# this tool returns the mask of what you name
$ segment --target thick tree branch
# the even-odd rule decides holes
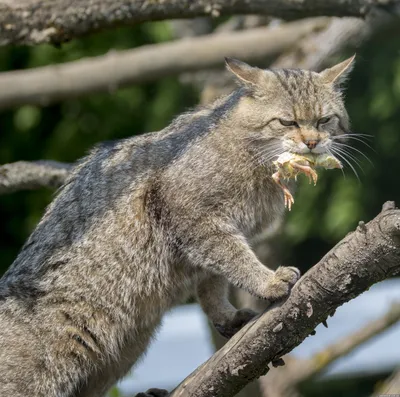
[[[370,322],[360,329],[353,333],[328,346],[308,359],[299,359],[292,356],[285,357],[286,366],[275,369],[268,375],[260,378],[260,385],[263,395],[267,397],[271,397],[298,396],[298,385],[310,379],[311,379],[323,371],[339,358],[344,356],[355,350],[359,346],[385,331],[400,321],[400,301],[393,304],[387,312],[381,317]]]
[[[102,29],[148,21],[178,18],[192,18],[200,16],[216,16],[244,14],[260,14],[274,16],[282,18],[297,18],[317,16],[365,16],[373,7],[383,7],[391,9],[398,4],[399,0],[251,0],[165,0],[161,1],[145,0],[0,0],[0,45],[11,44],[36,44],[49,42],[60,43]]]
[[[392,304],[388,311],[382,316],[377,319],[373,320],[360,329],[353,333],[328,346],[308,359],[299,359],[292,356],[288,356],[284,357],[286,366],[274,369],[268,374],[258,379],[263,396],[270,397],[300,396],[298,389],[298,385],[313,378],[325,370],[334,362],[338,359],[348,354],[356,349],[361,345],[387,330],[400,321],[400,302]],[[381,394],[388,390],[395,391],[389,389],[389,385],[395,384],[390,379],[379,388]]]
[[[387,203],[382,212],[373,220],[367,224],[361,223],[355,232],[348,235],[338,244],[316,265],[306,273],[294,288],[289,298],[281,305],[268,311],[256,320],[247,325],[205,363],[182,382],[172,394],[173,397],[210,397],[214,396],[225,397],[231,396],[249,382],[268,371],[268,364],[275,361],[301,343],[320,322],[326,319],[327,315],[339,306],[360,294],[375,283],[400,272],[400,210],[394,209],[394,203]]]
[[[0,166],[0,195],[8,193],[12,193],[21,190],[27,190],[36,189],[42,187],[58,187],[63,183],[67,176],[71,167],[69,164],[52,161],[44,161],[30,162],[21,161],[13,163],[7,164]]]
[[[13,71],[0,74],[0,109],[23,104],[48,104],[61,100],[101,91],[112,91],[125,85],[158,79],[159,78],[223,65],[223,56],[231,56],[255,62],[277,56],[284,51],[292,47],[296,41],[327,26],[329,18],[316,18],[288,23],[274,29],[264,27],[238,32],[230,32],[193,38],[162,44],[144,46],[134,50],[117,52],[113,51],[103,56],[89,58],[61,65],[43,67],[24,71]]]

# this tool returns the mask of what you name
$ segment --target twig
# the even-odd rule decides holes
[[[179,18],[192,18],[202,16],[220,16],[244,14],[253,14],[266,15],[289,19],[319,16],[365,16],[373,7],[384,7],[392,11],[400,0],[326,0],[322,1],[312,0],[254,0],[250,2],[246,0],[166,0],[162,1],[144,0],[0,0],[0,45],[19,44],[59,43],[103,29],[119,26],[149,21]]]
[[[337,359],[349,353],[362,344],[391,327],[399,321],[400,321],[400,303],[394,303],[390,308],[385,315],[371,322],[354,333],[329,346],[312,357],[309,362],[309,370],[303,370],[303,375],[299,378],[298,382],[308,379],[316,375]]]
[[[195,371],[178,386],[172,394],[173,397],[210,397],[214,396],[225,397],[231,396],[252,380],[268,372],[268,365],[290,351],[307,337],[314,328],[339,306],[363,292],[375,283],[400,272],[400,211],[391,206],[382,212],[362,230],[357,230],[347,236],[337,245],[316,265],[305,274],[295,287],[287,301],[281,305],[268,311],[256,320],[247,325],[205,363]]]
[[[20,161],[13,163],[7,164],[0,166],[0,195],[15,192],[21,190],[27,190],[36,189],[42,187],[58,187],[63,183],[67,176],[71,167],[69,164],[52,161],[42,161],[32,162]]]
[[[255,62],[261,59],[275,57],[292,46],[299,39],[326,26],[327,17],[288,23],[274,29],[264,27],[238,32],[232,32],[185,39],[174,42],[145,46],[132,50],[117,52],[113,51],[103,56],[89,58],[61,65],[49,66],[27,70],[0,73],[0,110],[23,104],[33,104],[46,105],[58,101],[103,91],[112,91],[129,84],[140,83],[190,71],[196,71],[206,68],[223,67],[223,56],[231,56]]]

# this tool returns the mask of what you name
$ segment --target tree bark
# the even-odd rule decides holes
[[[252,380],[266,373],[270,362],[279,364],[279,358],[290,351],[304,340],[316,326],[338,307],[366,290],[375,283],[400,272],[400,210],[396,209],[393,202],[389,202],[384,205],[381,213],[368,224],[360,223],[356,230],[348,235],[340,242],[316,265],[306,273],[293,289],[291,294],[285,302],[266,312],[243,328],[220,350],[182,382],[172,393],[171,397],[211,397],[215,396],[224,397],[232,396]]]
[[[48,187],[55,188],[60,186],[66,179],[71,168],[70,164],[42,160],[44,161],[29,162],[21,161],[0,166],[0,195],[15,192],[21,190],[27,190],[36,189],[42,187]]]
[[[274,16],[281,18],[299,18],[315,16],[364,16],[374,7],[384,7],[389,10],[398,5],[400,0],[251,0],[102,0],[0,0],[0,45],[17,44],[61,43],[87,34],[102,29],[148,21],[178,18],[192,18],[200,16],[220,16],[240,14],[260,14]]]
[[[249,61],[267,61],[292,47],[296,41],[327,26],[329,18],[318,18],[288,23],[273,29],[264,27],[238,32],[230,32],[180,40],[174,42],[145,46],[132,50],[116,52],[112,51],[105,55],[63,64],[18,71],[0,73],[0,109],[26,104],[47,105],[54,102],[102,91],[114,91],[121,86],[153,80],[190,71],[196,71],[206,68],[223,67],[223,56],[237,57]]]
[[[286,366],[275,369],[268,375],[260,378],[260,384],[264,397],[290,397],[300,395],[298,388],[300,384],[314,378],[338,359],[348,354],[356,349],[361,345],[369,341],[399,323],[400,319],[400,302],[391,305],[388,311],[382,316],[368,323],[360,329],[353,333],[342,338],[336,342],[327,346],[308,359],[301,359],[290,356],[285,357]]]

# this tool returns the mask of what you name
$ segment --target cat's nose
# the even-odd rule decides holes
[[[319,142],[320,141],[315,139],[313,140],[305,140],[304,142],[309,149],[311,150],[315,148]]]

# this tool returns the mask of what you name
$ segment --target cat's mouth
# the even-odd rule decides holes
[[[285,151],[299,155],[305,155],[310,154],[317,155],[330,154],[330,149],[331,143],[329,139],[310,139],[302,138],[302,142],[284,141],[283,144],[283,148]]]
[[[314,183],[315,186],[318,179],[318,175],[314,168],[321,168],[330,169],[343,167],[339,159],[330,154],[313,154],[311,151],[307,154],[299,154],[288,152],[282,153],[273,163],[276,171],[271,175],[274,182],[280,186],[283,191],[284,197],[284,205],[290,210],[294,200],[293,196],[287,187],[283,182],[292,179],[297,180],[297,176],[300,174],[306,175],[309,179],[310,183]]]

